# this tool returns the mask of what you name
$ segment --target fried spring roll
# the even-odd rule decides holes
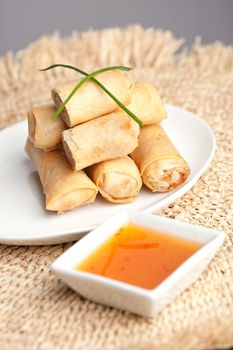
[[[45,105],[43,106],[33,107],[28,113],[28,128],[30,141],[33,143],[34,147],[47,151],[56,148],[61,142],[61,137],[62,131],[66,130],[66,125],[62,119],[58,117],[56,120],[52,120],[52,116],[56,109],[54,105]]]
[[[75,170],[80,170],[94,164],[102,161],[124,156],[132,152],[138,146],[139,125],[124,112],[122,110],[114,113],[106,115],[77,126],[71,129],[65,130],[62,135],[64,149],[69,160],[72,166]]]
[[[114,110],[118,109],[118,105],[93,81],[88,81],[78,90],[67,104],[62,113],[62,117],[66,124],[71,127],[114,111]],[[133,85],[121,71],[113,71],[111,72],[107,72],[100,74],[97,78],[110,92],[124,104],[128,104],[130,101],[130,95]],[[68,96],[73,89],[78,84],[78,80],[61,85],[52,90],[52,97],[57,108]]]
[[[40,177],[46,199],[46,209],[52,211],[64,212],[76,208],[94,201],[98,190],[94,184],[83,171],[74,172],[67,161],[65,156],[62,150],[56,150],[49,152],[45,152],[34,147],[28,138],[25,148],[25,151],[34,162]]]
[[[139,192],[142,185],[141,177],[138,169],[136,165],[132,159],[127,156],[105,161],[100,163],[92,165],[87,171],[90,177],[96,185],[99,191],[104,198],[111,202],[116,203],[125,203],[130,202],[135,199]]]
[[[148,125],[158,123],[166,117],[166,112],[158,92],[154,86],[150,84],[146,83],[135,83],[132,91],[130,104],[128,106],[129,110],[136,114],[138,118],[142,121],[144,125]]]
[[[191,172],[187,163],[180,154],[164,131],[162,127],[158,125],[150,125],[142,128],[139,137],[139,145],[131,155],[132,159],[134,160],[138,167],[144,183],[147,186],[154,192],[163,192],[172,190],[185,181]]]

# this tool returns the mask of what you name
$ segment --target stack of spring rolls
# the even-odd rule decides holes
[[[98,79],[114,96],[128,107],[145,124],[142,128],[126,113],[93,81],[86,82],[76,93],[66,105],[62,113],[56,120],[52,120],[52,115],[77,84],[77,80],[62,85],[52,90],[53,104],[32,108],[28,113],[28,123],[29,135],[26,143],[25,150],[34,163],[39,174],[46,200],[45,206],[47,210],[56,211],[60,213],[94,202],[98,191],[107,201],[115,203],[128,203],[137,197],[143,183],[154,192],[162,192],[172,190],[185,181],[190,172],[188,164],[180,154],[164,131],[160,123],[166,117],[166,113],[158,93],[154,86],[147,83],[133,83],[120,70],[101,74]]]

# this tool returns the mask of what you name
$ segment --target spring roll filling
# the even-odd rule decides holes
[[[189,167],[185,166],[183,162],[178,160],[161,159],[147,166],[147,172],[142,174],[143,181],[154,191],[162,192],[165,191],[170,191],[185,181],[189,174]]]

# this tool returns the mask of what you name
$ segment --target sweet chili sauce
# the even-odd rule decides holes
[[[74,268],[75,269],[100,275],[131,284],[140,287],[148,289],[153,289],[159,284],[188,258],[199,249],[202,245],[196,242],[171,235],[159,232],[132,224],[127,224],[121,228],[80,264]]]

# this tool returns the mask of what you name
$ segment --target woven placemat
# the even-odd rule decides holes
[[[158,214],[223,230],[227,236],[226,242],[209,266],[194,285],[175,300],[163,312],[153,319],[147,319],[96,304],[82,298],[57,279],[50,271],[50,263],[72,244],[36,247],[0,246],[1,271],[0,296],[1,301],[0,336],[0,349],[5,350],[17,349],[66,350],[78,349],[93,350],[118,350],[135,349],[142,350],[167,349],[172,350],[228,348],[233,344],[233,262],[232,228],[233,220],[233,48],[217,43],[204,47],[197,41],[191,51],[175,55],[183,43],[183,39],[177,39],[169,32],[151,29],[143,29],[137,25],[122,29],[111,29],[74,34],[62,40],[57,34],[42,38],[15,55],[8,54],[0,59],[0,129],[26,117],[26,111],[31,105],[50,101],[50,87],[60,82],[76,77],[75,73],[59,69],[44,73],[38,72],[38,68],[57,62],[71,63],[90,71],[101,66],[116,64],[124,64],[134,67],[131,77],[155,83],[165,101],[185,108],[203,117],[214,130],[217,140],[217,153],[208,171],[188,193]]]

